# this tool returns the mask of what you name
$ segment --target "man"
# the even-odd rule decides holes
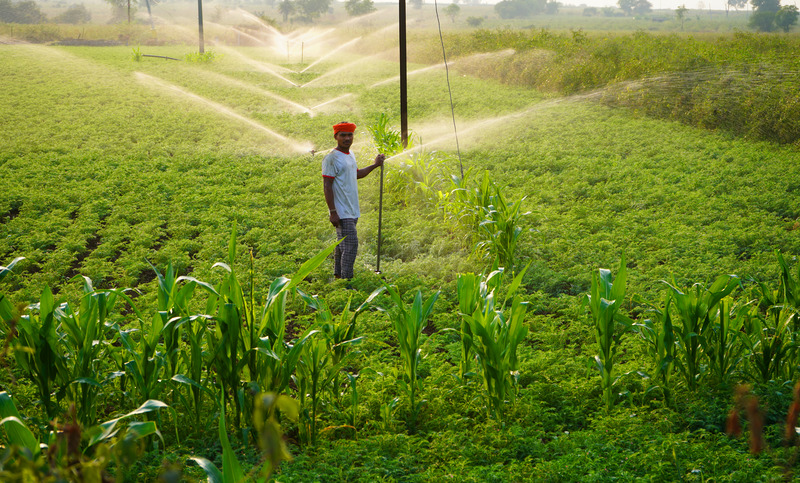
[[[354,264],[358,247],[356,226],[360,213],[358,197],[357,180],[366,176],[376,168],[382,165],[386,156],[378,153],[372,165],[358,169],[355,157],[350,151],[354,136],[356,125],[348,122],[342,122],[333,126],[334,138],[337,142],[337,147],[322,160],[322,170],[324,194],[329,211],[329,220],[336,229],[337,237],[341,241],[335,250],[334,256],[335,262],[334,277],[349,279],[353,278]]]

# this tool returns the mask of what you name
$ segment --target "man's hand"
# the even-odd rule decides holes
[[[381,166],[386,158],[385,154],[378,154],[375,159],[374,164],[376,166]]]
[[[329,220],[334,227],[338,227],[340,219],[337,212],[335,211],[334,211],[330,213]]]

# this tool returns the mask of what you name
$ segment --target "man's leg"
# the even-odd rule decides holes
[[[336,246],[334,253],[334,277],[337,279],[341,278],[342,271],[341,267],[342,249],[342,242]],[[337,240],[341,240],[344,236],[342,233],[342,226],[341,219],[339,225],[335,227],[337,238]]]
[[[354,264],[358,249],[358,241],[356,227],[357,219],[340,219],[339,225],[336,229],[338,239],[346,238],[336,247],[334,255],[335,263],[334,273],[335,277],[349,279],[353,278],[354,274]]]

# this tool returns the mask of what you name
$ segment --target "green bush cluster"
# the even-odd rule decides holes
[[[672,119],[713,130],[719,129],[750,138],[792,144],[800,141],[800,130],[797,99],[800,94],[800,81],[792,54],[800,45],[795,36],[763,35],[738,32],[729,36],[685,36],[638,32],[631,34],[607,35],[574,31],[570,34],[541,29],[532,31],[510,30],[488,31],[451,35],[447,41],[452,56],[514,48],[516,53],[510,56],[497,56],[480,63],[471,63],[463,68],[466,72],[486,78],[494,78],[509,84],[530,86],[543,91],[564,95],[590,95],[612,106],[623,106],[654,117]]]

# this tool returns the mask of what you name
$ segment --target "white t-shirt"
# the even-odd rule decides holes
[[[322,162],[322,176],[326,178],[334,178],[333,185],[334,202],[338,215],[340,219],[349,218],[359,218],[360,212],[358,197],[357,178],[357,165],[355,157],[352,152],[350,154],[346,154],[334,148],[331,152],[326,155]]]

